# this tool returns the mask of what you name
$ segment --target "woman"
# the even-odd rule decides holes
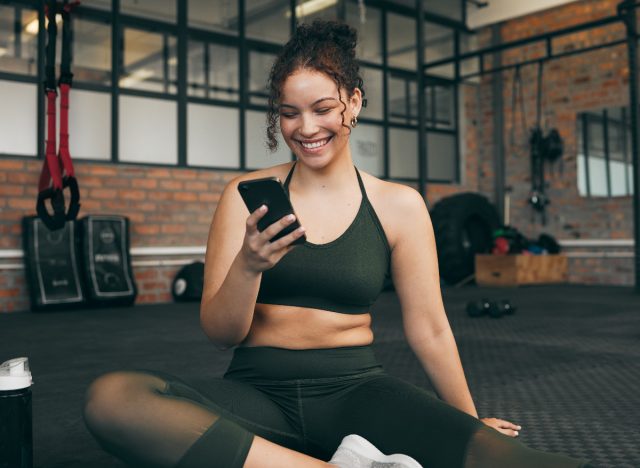
[[[442,304],[433,232],[423,198],[415,190],[359,172],[353,164],[348,141],[363,103],[363,88],[355,56],[356,34],[350,27],[329,21],[300,26],[274,64],[270,75],[269,146],[275,149],[277,126],[297,161],[238,176],[226,186],[212,222],[206,256],[205,285],[201,306],[201,324],[208,337],[221,348],[237,347],[225,377],[198,391],[169,376],[152,373],[119,372],[101,377],[90,387],[85,412],[86,424],[106,449],[137,466],[304,467],[372,467],[375,459],[400,466],[451,467],[580,467],[581,461],[529,449],[515,440],[520,426],[497,418],[478,418],[463,372],[456,345]],[[400,299],[406,337],[441,399],[386,374],[376,360],[370,346],[373,340],[369,310],[390,272]],[[271,244],[270,239],[295,219],[285,217],[259,233],[257,223],[266,213],[266,206],[248,215],[237,189],[240,181],[275,176],[283,180],[302,227]],[[375,447],[386,453],[398,452],[407,456],[384,457]],[[304,234],[307,238],[303,245],[291,245]]]

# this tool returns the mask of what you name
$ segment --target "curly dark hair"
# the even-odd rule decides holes
[[[272,66],[269,78],[269,96],[267,116],[267,145],[271,151],[276,151],[278,144],[276,138],[279,115],[279,103],[282,87],[286,79],[294,72],[302,68],[315,70],[326,74],[334,80],[338,88],[339,97],[344,107],[342,112],[343,118],[343,126],[348,127],[344,122],[344,112],[347,106],[342,100],[341,88],[347,89],[349,99],[355,88],[359,88],[364,98],[363,80],[359,72],[359,65],[356,58],[355,50],[357,42],[357,31],[349,25],[335,21],[316,20],[312,23],[298,26],[295,33],[285,45]],[[366,105],[365,99],[362,105]]]

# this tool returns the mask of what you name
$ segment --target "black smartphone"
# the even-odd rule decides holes
[[[242,198],[251,214],[263,204],[268,207],[268,212],[258,221],[258,230],[262,232],[266,228],[283,217],[289,214],[295,214],[287,194],[283,186],[277,177],[266,178],[249,180],[239,183],[238,189]],[[296,215],[296,220],[291,224],[284,228],[269,241],[273,242],[297,229],[300,225]],[[304,234],[292,243],[294,244],[302,244],[307,240]]]

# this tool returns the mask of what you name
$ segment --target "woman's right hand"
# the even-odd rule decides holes
[[[246,226],[246,233],[240,253],[243,257],[248,268],[256,273],[260,273],[271,268],[280,261],[280,259],[296,246],[291,243],[304,234],[305,230],[301,227],[272,243],[270,239],[276,235],[283,229],[295,221],[295,216],[292,214],[284,217],[270,225],[262,233],[258,229],[258,221],[266,214],[268,209],[265,204],[263,205],[247,217]]]

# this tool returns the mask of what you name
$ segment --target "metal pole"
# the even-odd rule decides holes
[[[505,174],[504,121],[503,90],[504,85],[502,73],[498,73],[493,77],[492,84],[493,106],[493,133],[494,155],[494,202],[502,223],[504,221],[504,208]],[[492,25],[492,46],[500,45],[501,40],[501,25]],[[502,66],[501,52],[499,51],[493,55],[493,68]]]
[[[638,42],[636,20],[636,6],[635,1],[625,0],[618,5],[618,12],[622,15],[626,25],[629,71],[630,116],[633,170],[633,201],[635,254],[634,258],[635,276],[635,291],[640,294],[640,124],[638,112]]]
[[[428,175],[428,156],[426,134],[426,121],[425,82],[424,53],[425,53],[423,0],[416,0],[415,5],[417,16],[416,20],[417,50],[417,75],[418,109],[418,151],[419,157],[418,161],[419,175],[419,191],[425,200],[427,199],[426,192],[426,182]]]

